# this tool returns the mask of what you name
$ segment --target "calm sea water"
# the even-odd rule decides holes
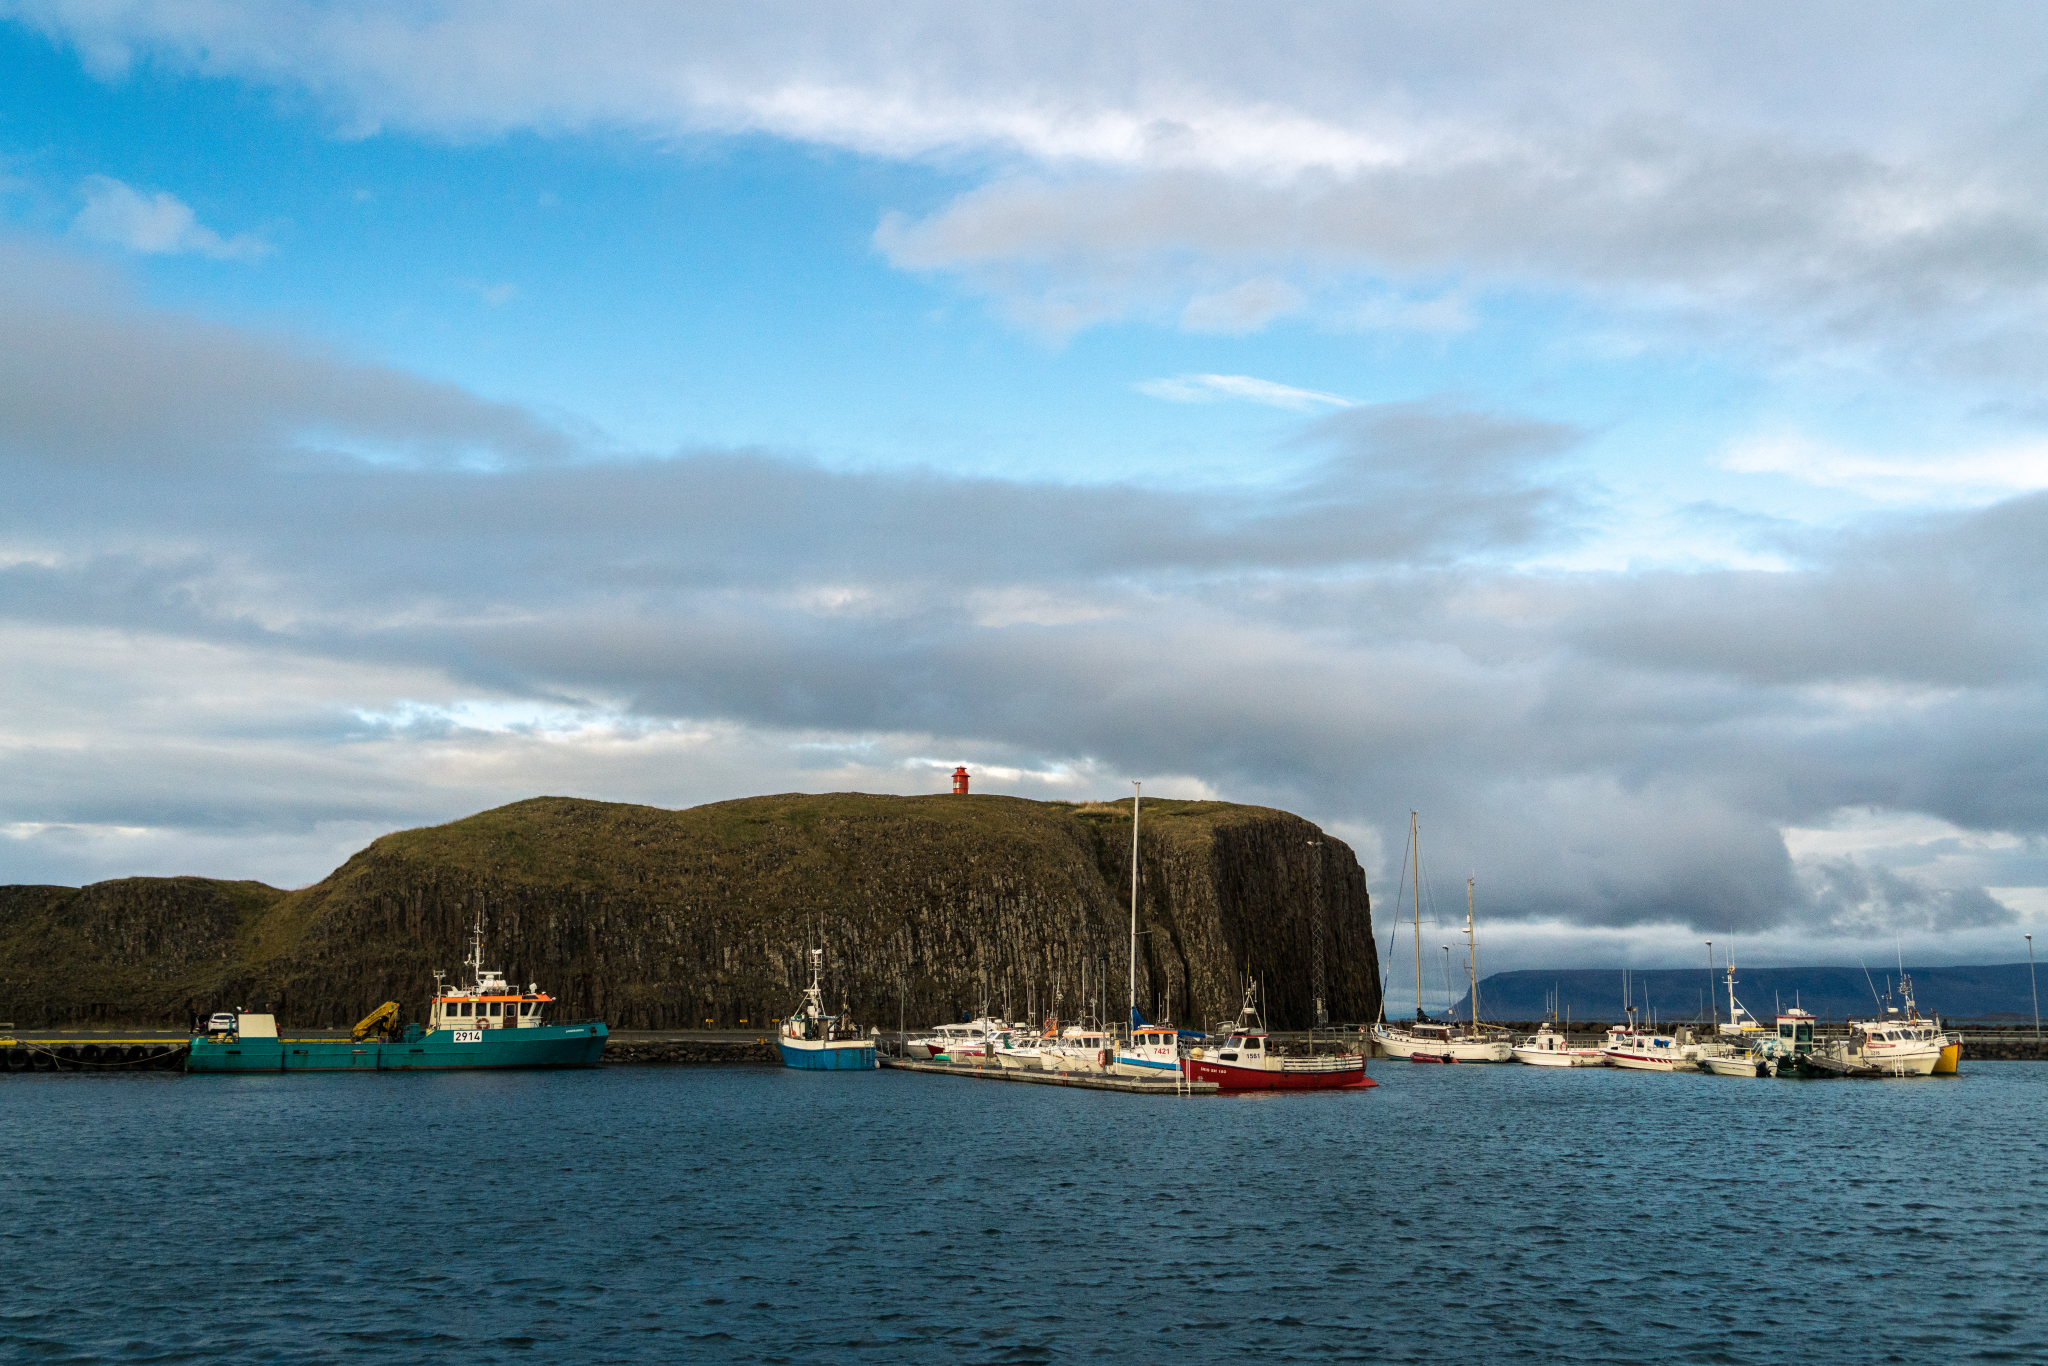
[[[1861,1363],[2048,1359],[2048,1064],[1979,1064],[1954,1082],[1830,1083],[1386,1063],[1363,1094],[1173,1100],[888,1073],[837,1075],[763,1069],[629,1068],[584,1073],[294,1077],[18,1076],[0,1080],[0,1358],[9,1361],[885,1362],[1208,1361]]]

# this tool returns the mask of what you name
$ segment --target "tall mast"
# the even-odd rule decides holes
[[[1419,895],[1420,865],[1418,813],[1411,809],[1411,845],[1413,853],[1413,875],[1414,919],[1417,1001],[1418,1018],[1420,1013],[1422,993],[1421,942],[1419,920]]]
[[[1131,897],[1129,1006],[1130,1011],[1126,1022],[1127,1026],[1133,1026],[1136,1018],[1135,972],[1139,878],[1139,823],[1142,784],[1134,779]]]
[[[1468,938],[1468,976],[1471,994],[1471,1024],[1476,1033],[1477,1017],[1479,1013],[1476,967],[1476,934],[1474,922],[1474,879],[1468,876],[1468,910],[1466,931]]]

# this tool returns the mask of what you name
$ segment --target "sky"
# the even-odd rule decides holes
[[[1708,939],[1751,962],[2013,962],[2048,911],[2048,402],[2048,15],[2037,6],[932,4],[748,5],[0,0],[0,883],[192,874],[309,884],[377,835],[544,793],[678,806],[775,791],[935,792],[965,763],[978,790],[1039,798],[1210,797],[1293,809],[1357,849],[1389,932],[1412,810],[1423,831],[1424,937],[1447,942],[1473,878],[1483,968],[1694,964]]]

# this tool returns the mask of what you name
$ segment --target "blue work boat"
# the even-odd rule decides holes
[[[796,1012],[779,1026],[778,1043],[785,1066],[806,1070],[872,1070],[878,1065],[874,1040],[861,1034],[857,1026],[845,1017],[825,1013],[821,984],[823,949],[811,949],[813,977]]]
[[[609,1031],[601,1020],[554,1022],[549,1013],[555,1000],[532,983],[522,992],[499,972],[483,968],[480,921],[472,938],[468,984],[444,989],[439,971],[427,1027],[398,1021],[399,1005],[387,1001],[353,1028],[350,1039],[281,1037],[272,1015],[245,1012],[234,1015],[232,1027],[193,1037],[184,1063],[186,1072],[252,1072],[591,1068],[599,1063]]]

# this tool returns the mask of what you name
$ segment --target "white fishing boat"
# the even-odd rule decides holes
[[[1912,993],[1911,978],[1901,969],[1899,984],[1906,1008],[1880,1006],[1883,1013],[1876,1019],[1851,1020],[1848,1040],[1832,1044],[1827,1051],[1840,1061],[1853,1067],[1872,1067],[1885,1077],[1927,1077],[1942,1069],[1951,1047],[1959,1054],[1960,1039],[1945,1032],[1937,1019],[1920,1018]]]
[[[1141,1079],[1173,1079],[1183,1070],[1178,1031],[1170,1025],[1154,1025],[1134,1020],[1129,1039],[1117,1045],[1110,1070],[1117,1075]]]
[[[1567,1035],[1557,1029],[1553,1023],[1548,1023],[1511,1050],[1516,1061],[1532,1065],[1551,1067],[1591,1067],[1607,1065],[1607,1057],[1600,1047],[1572,1047]]]
[[[1367,1076],[1365,1055],[1353,1052],[1291,1057],[1273,1045],[1257,1007],[1256,982],[1250,982],[1237,1021],[1219,1036],[1189,1050],[1184,1065],[1188,1081],[1214,1083],[1220,1091],[1328,1090],[1349,1087],[1372,1087],[1378,1084]]]
[[[1423,988],[1420,918],[1421,868],[1418,813],[1411,811],[1410,856],[1412,899],[1411,915],[1415,937],[1416,1020],[1394,1024],[1384,1017],[1384,983],[1382,991],[1382,1019],[1372,1028],[1372,1041],[1390,1057],[1429,1063],[1507,1063],[1514,1060],[1513,1037],[1508,1031],[1479,1023],[1480,1015],[1473,891],[1473,880],[1467,879],[1468,907],[1464,932],[1468,939],[1468,976],[1471,1009],[1469,1020],[1461,1025],[1449,1019],[1441,1023],[1430,1021],[1420,1006]]]

